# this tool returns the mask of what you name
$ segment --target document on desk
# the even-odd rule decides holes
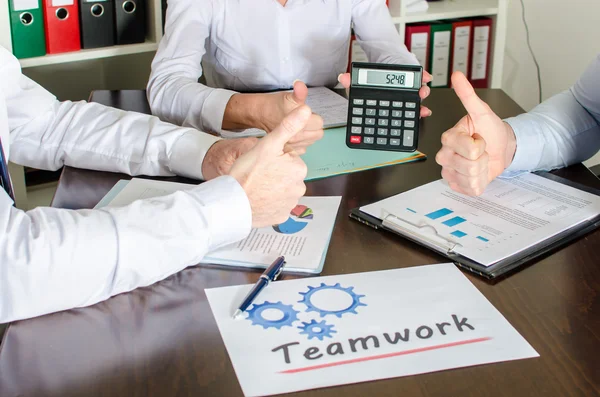
[[[287,221],[281,224],[262,228],[253,228],[248,237],[241,241],[209,253],[203,258],[202,262],[243,267],[267,268],[279,254],[285,256],[284,272],[308,273],[317,274],[322,271],[341,200],[340,196],[332,197],[302,197],[296,207],[291,210],[290,216]]]
[[[203,263],[237,267],[266,268],[280,255],[284,255],[286,260],[284,272],[317,274],[322,271],[341,200],[339,195],[329,197],[302,197],[298,205],[291,210],[289,218],[282,224],[261,228],[253,228],[248,237],[238,242],[208,253],[201,261]],[[195,185],[135,178],[130,181],[120,180],[95,208],[125,206],[137,200],[163,196],[179,191],[193,189]]]
[[[347,122],[348,100],[326,87],[310,87],[308,90],[308,95],[305,103],[311,108],[313,113],[320,115],[323,119],[325,129],[330,128],[345,126]],[[240,131],[225,131],[220,134],[225,138],[236,138],[252,136],[264,136],[266,131],[256,128],[251,128]]]
[[[372,150],[358,150],[348,148],[345,142],[346,136],[346,127],[325,130],[324,137],[307,148],[307,152],[300,157],[306,162],[308,173],[306,180],[313,180],[371,169],[416,161],[425,159],[426,155],[420,152],[399,152]]]
[[[272,282],[240,319],[233,319],[232,315],[252,285],[235,286],[205,290],[212,311],[245,396],[262,396],[425,373],[490,363],[537,357],[537,353],[500,313],[453,264],[439,264],[383,271]]]
[[[595,195],[534,174],[524,174],[511,179],[496,179],[489,185],[484,194],[478,197],[470,197],[451,190],[445,181],[440,180],[361,208],[361,211],[379,219],[388,218],[391,224],[395,224],[399,230],[429,238],[448,241],[447,248],[484,266],[489,266],[510,257],[558,234],[600,215],[600,197]]]

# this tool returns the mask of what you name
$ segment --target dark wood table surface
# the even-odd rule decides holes
[[[152,286],[121,295],[92,307],[68,311],[11,324],[0,348],[0,396],[241,396],[241,390],[204,293],[206,288],[255,282],[260,272],[229,270],[200,266],[190,268]],[[474,284],[540,354],[539,358],[499,363],[303,392],[297,396],[565,396],[600,395],[600,267],[598,259],[600,232],[595,232],[493,283],[470,274],[466,275]],[[443,257],[392,234],[375,231],[348,218],[348,210],[413,188],[440,177],[440,169],[434,161],[441,133],[466,113],[450,89],[436,89],[427,101],[434,115],[423,121],[419,149],[430,157],[425,161],[371,170],[308,183],[307,196],[343,195],[343,199],[322,275],[330,275],[398,268],[445,262]],[[53,203],[55,207],[76,209],[93,207],[122,175],[65,168]],[[143,92],[125,92],[96,92],[92,99],[130,110],[148,111]],[[479,94],[502,118],[521,113],[519,106],[500,90],[480,90]],[[600,186],[598,179],[583,166],[579,165],[556,172],[562,176],[595,187]]]

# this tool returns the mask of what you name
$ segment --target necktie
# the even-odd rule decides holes
[[[7,160],[5,157],[1,139],[0,140],[0,183],[6,192],[14,202],[14,194],[10,177]]]

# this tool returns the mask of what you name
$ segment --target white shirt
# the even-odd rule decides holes
[[[68,210],[49,208],[39,208],[26,212],[16,209],[4,189],[0,189],[0,323],[31,317],[71,308],[90,305],[120,293],[151,284],[198,262],[208,251],[243,238],[249,233],[251,225],[251,210],[246,194],[234,178],[226,176],[202,184],[196,188],[164,197],[138,201],[126,207],[100,210]],[[0,134],[6,154],[15,163],[42,169],[56,170],[64,165],[132,174],[161,175],[182,175],[199,178],[204,154],[217,139],[204,133],[163,123],[154,117],[107,108],[98,104],[59,102],[47,91],[21,74],[19,63],[8,51],[0,46]]]
[[[406,64],[418,64],[417,58],[407,50],[394,25],[384,0],[289,0],[284,8],[275,0],[169,0],[164,35],[152,64],[152,70],[147,89],[152,112],[163,120],[208,131],[220,132],[225,108],[231,96],[236,92],[266,91],[291,88],[295,79],[299,79],[311,86],[335,86],[338,75],[346,71],[350,36],[352,24],[357,39],[371,62]],[[211,88],[197,82],[203,73],[208,83]]]
[[[527,113],[505,120],[513,128],[517,141],[517,149],[512,163],[507,169],[507,176],[514,172],[537,170],[549,170],[566,166],[584,161],[597,153],[600,148],[600,55],[598,55],[583,74],[573,87],[548,99]]]

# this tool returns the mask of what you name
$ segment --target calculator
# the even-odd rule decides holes
[[[418,142],[420,105],[419,90],[422,84],[422,67],[417,65],[403,65],[353,62],[351,68],[351,83],[349,95],[348,115],[346,141],[347,146],[354,149],[412,152],[416,151]]]

